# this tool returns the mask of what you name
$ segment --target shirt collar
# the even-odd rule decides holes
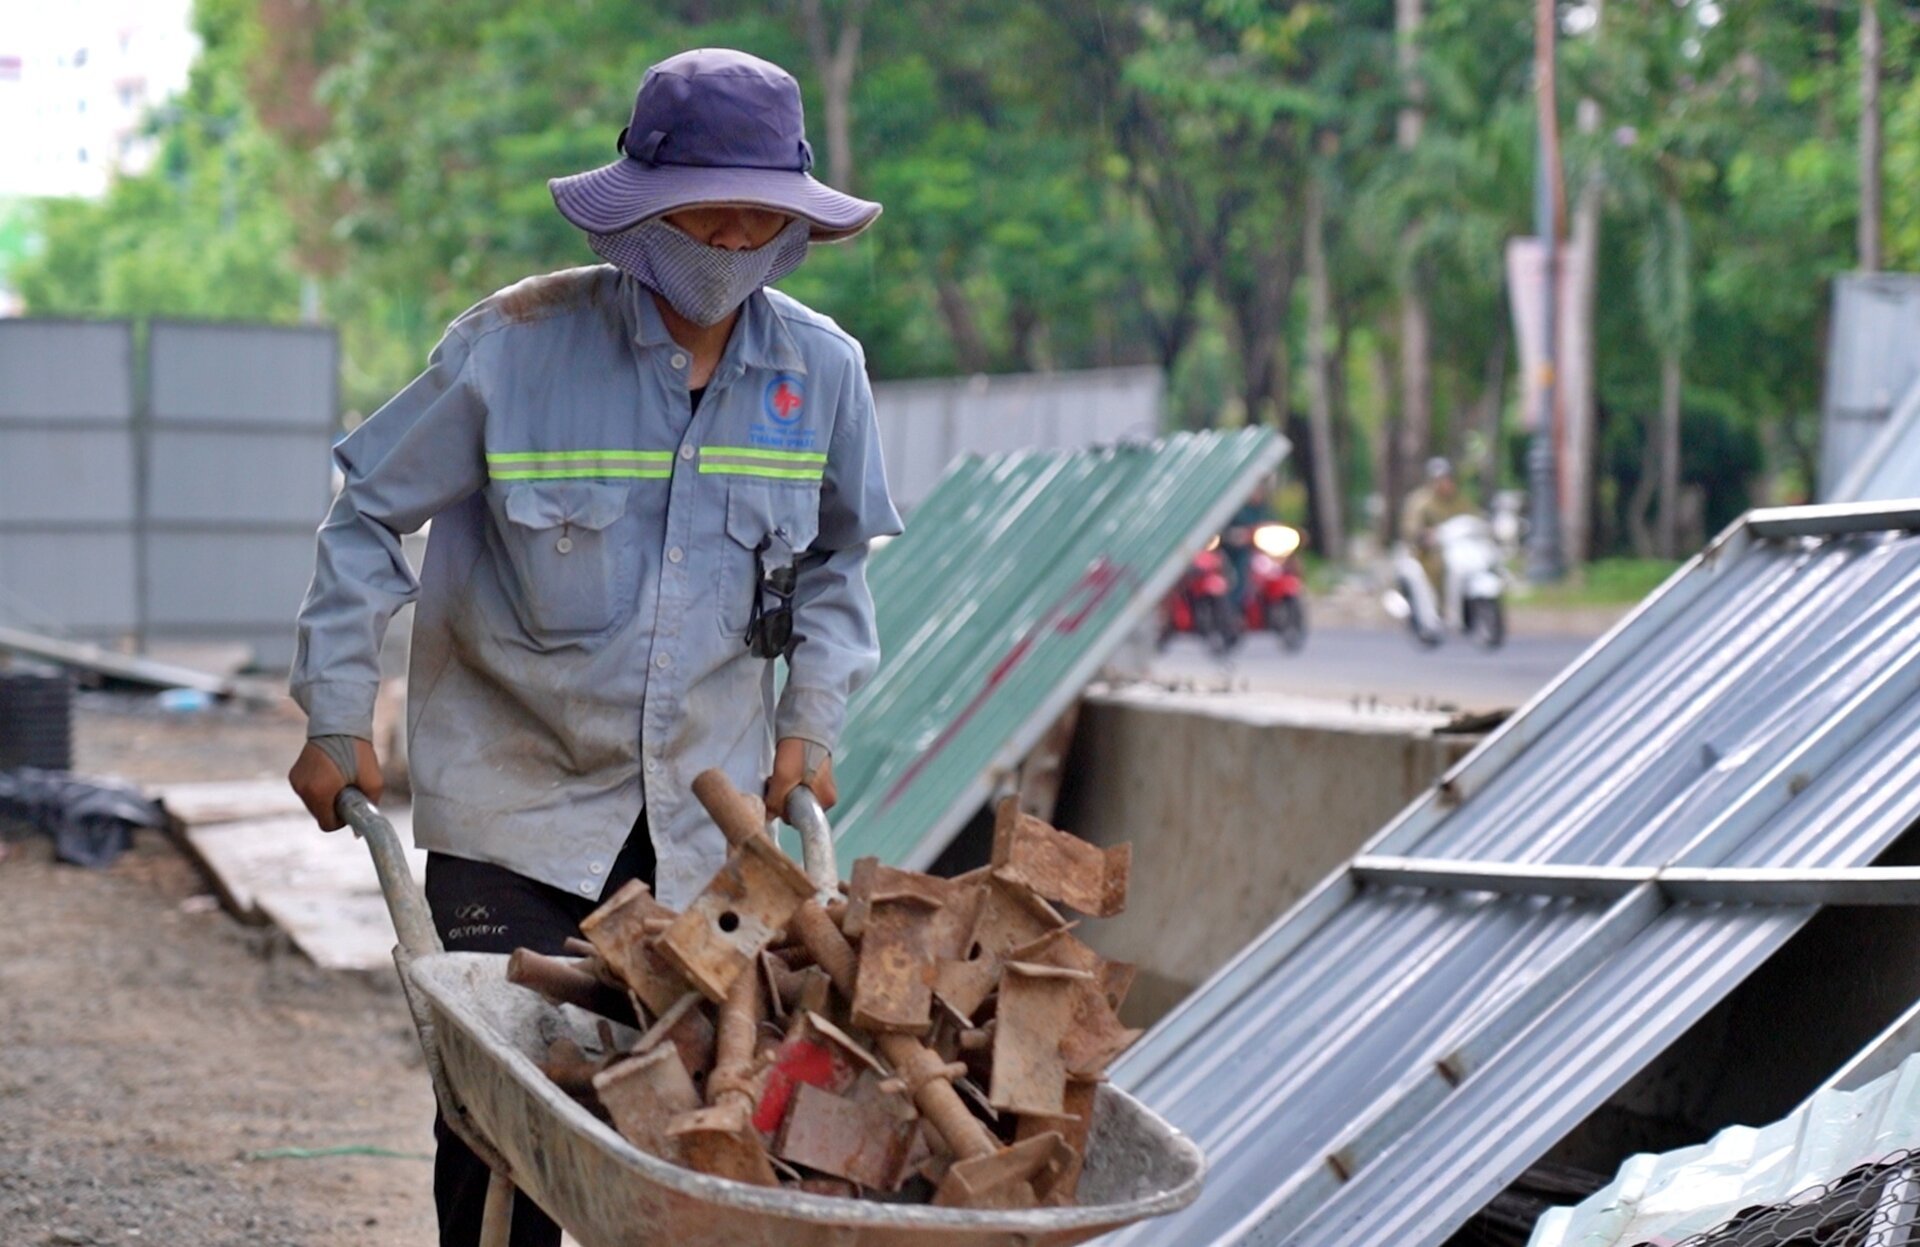
[[[755,291],[746,300],[722,358],[721,369],[726,369],[730,360],[742,366],[805,375],[806,363],[783,318],[773,307],[765,289]],[[650,292],[637,279],[621,274],[635,343],[643,347],[665,347],[675,345]]]

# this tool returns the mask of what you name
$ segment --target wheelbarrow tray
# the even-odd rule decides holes
[[[1099,1089],[1078,1206],[1019,1211],[977,1211],[837,1198],[753,1186],[700,1174],[638,1151],[549,1080],[536,1065],[553,1038],[567,1035],[586,1046],[597,1046],[596,1019],[571,1007],[556,1007],[506,979],[504,955],[439,952],[410,960],[409,977],[430,1008],[434,1041],[452,1096],[509,1167],[513,1182],[587,1247],[974,1247],[1079,1243],[1124,1225],[1186,1207],[1199,1193],[1205,1162],[1198,1147],[1130,1096],[1104,1083]]]

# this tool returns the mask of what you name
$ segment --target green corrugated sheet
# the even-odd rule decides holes
[[[908,521],[906,533],[875,553],[869,569],[884,657],[877,675],[855,696],[835,766],[842,800],[834,813],[841,870],[863,855],[916,869],[931,862],[1081,691],[1117,645],[1158,604],[1198,546],[1230,516],[1260,477],[1286,455],[1286,441],[1267,430],[1177,435],[1159,442],[1087,451],[1028,451],[958,462]]]

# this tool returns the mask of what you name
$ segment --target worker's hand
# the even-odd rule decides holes
[[[772,774],[768,782],[765,802],[769,819],[784,818],[788,799],[795,787],[804,782],[812,791],[824,810],[831,810],[837,801],[837,788],[834,781],[830,754],[823,754],[817,770],[809,774],[807,768],[807,756],[811,742],[794,737],[778,740]],[[818,746],[811,746],[818,753]]]
[[[348,778],[319,746],[310,741],[304,747],[288,775],[290,784],[323,831],[335,831],[344,825],[336,807],[338,796],[348,783]],[[383,796],[383,776],[371,742],[355,738],[354,749],[357,773],[353,778],[354,785],[377,804]]]

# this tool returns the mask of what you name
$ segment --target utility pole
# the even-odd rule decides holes
[[[1565,207],[1562,192],[1556,86],[1557,0],[1537,0],[1535,81],[1538,127],[1536,178],[1536,232],[1540,240],[1546,289],[1541,305],[1545,323],[1541,337],[1542,353],[1540,399],[1528,455],[1530,518],[1527,552],[1527,575],[1535,582],[1559,580],[1564,574],[1558,507],[1558,490],[1561,460],[1558,379],[1555,374],[1559,259],[1558,246],[1564,227]]]

